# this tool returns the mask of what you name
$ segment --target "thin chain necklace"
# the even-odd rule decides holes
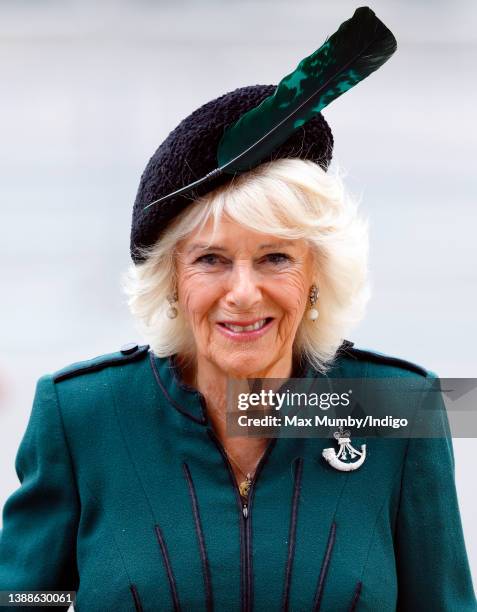
[[[239,483],[239,491],[242,498],[247,499],[250,487],[251,487],[256,469],[266,450],[262,453],[255,466],[252,474],[249,472],[245,473],[244,471],[234,458],[226,451],[225,447],[222,447],[226,455],[235,465],[239,470],[244,477],[245,475],[245,480]],[[217,411],[216,413],[224,424],[226,424],[226,417],[221,414]],[[195,373],[194,378],[193,387],[198,388],[197,374]]]
[[[253,470],[253,474],[249,472],[246,473],[238,463],[223,446],[225,452],[227,456],[235,465],[239,470],[244,477],[245,475],[245,480],[239,483],[239,488],[240,494],[242,498],[247,499],[250,487],[253,481],[256,469],[258,465],[266,451],[266,448],[259,458],[255,465]],[[224,424],[226,424],[226,418],[221,414],[218,411],[217,414]]]
[[[262,453],[255,466],[253,471],[253,475],[249,472],[245,473],[237,462],[224,448],[224,450],[227,456],[236,466],[245,478],[246,479],[239,483],[239,487],[240,495],[244,498],[248,497],[249,490],[252,483],[252,479],[258,465],[264,453]]]

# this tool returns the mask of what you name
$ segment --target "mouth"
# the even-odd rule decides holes
[[[229,337],[243,339],[249,339],[261,336],[269,329],[274,319],[273,317],[265,317],[265,318],[248,321],[223,321],[217,322],[217,326],[221,332],[225,334]]]

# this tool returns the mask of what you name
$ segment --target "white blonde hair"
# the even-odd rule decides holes
[[[213,217],[214,233],[223,214],[253,231],[272,234],[287,239],[306,239],[315,253],[319,319],[311,322],[305,315],[298,328],[294,343],[294,353],[303,355],[318,371],[325,372],[340,345],[352,326],[362,318],[369,295],[367,268],[368,242],[367,222],[358,215],[358,203],[348,194],[338,173],[326,172],[314,162],[300,159],[281,158],[261,165],[234,178],[231,182],[212,191],[191,203],[170,225],[154,245],[142,251],[145,261],[131,265],[123,277],[123,289],[127,296],[130,311],[140,324],[141,330],[155,354],[161,357],[179,353],[189,354],[193,351],[190,328],[180,315],[174,319],[167,318],[166,313],[169,306],[167,298],[173,291],[176,282],[175,251],[177,243],[192,232],[201,229],[209,218]]]

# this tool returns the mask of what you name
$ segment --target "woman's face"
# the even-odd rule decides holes
[[[177,250],[178,298],[179,308],[188,321],[194,337],[198,360],[205,359],[229,375],[239,378],[268,371],[275,363],[291,364],[292,347],[296,332],[307,306],[309,290],[314,281],[312,252],[306,240],[285,240],[280,237],[252,231],[224,216],[220,223],[213,243],[208,247],[212,234],[212,218],[201,232],[192,234],[180,242]]]

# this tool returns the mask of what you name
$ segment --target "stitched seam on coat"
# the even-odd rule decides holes
[[[332,523],[330,529],[330,535],[334,525],[336,530],[336,515],[340,506],[341,500],[349,480],[350,472],[345,472],[343,475],[343,483],[337,500],[335,506],[332,519]],[[322,593],[324,589],[324,579],[321,588],[321,595],[319,595],[318,589],[320,585],[320,579],[323,567],[320,570],[320,574],[318,580],[317,590],[316,590],[313,608],[313,612],[318,612],[319,608],[321,604]],[[317,601],[318,596],[320,597],[320,601]]]
[[[204,580],[206,599],[206,608],[209,612],[213,610],[213,602],[211,580],[210,571],[203,533],[195,488],[188,465],[184,461],[183,466],[191,498],[191,499],[197,536],[200,550]]]
[[[320,610],[323,594],[325,582],[332,553],[336,536],[336,523],[333,519],[330,529],[325,554],[320,572],[313,608],[313,612],[317,612]]]
[[[132,594],[135,606],[137,612],[143,612],[143,610],[141,602],[137,588],[132,582],[129,586]]]
[[[363,581],[364,574],[370,555],[373,546],[375,541],[375,535],[378,523],[382,513],[386,506],[388,500],[386,496],[379,510],[376,515],[376,518],[370,538],[367,553],[365,558],[360,576],[360,581]]]
[[[131,577],[127,569],[126,563],[120,547],[117,540],[110,522],[105,515],[105,520],[108,526],[107,532],[110,536],[112,542],[117,550],[117,552],[122,563],[125,574],[126,574],[127,580],[130,586],[132,585]],[[101,503],[87,482],[86,481],[85,485],[89,493],[92,498],[96,503],[98,507],[101,507]]]
[[[136,475],[137,480],[142,490],[149,510],[154,523],[158,523],[145,486],[142,480],[139,470],[133,457],[123,429],[117,406],[115,391],[115,386],[112,382],[111,377],[111,371],[107,369],[108,376],[109,388],[113,403],[114,412],[123,443],[130,462]]]
[[[278,438],[272,438],[265,450],[265,451],[257,466],[251,487],[248,494],[248,515],[245,527],[247,530],[247,580],[246,584],[248,594],[247,611],[251,611],[253,608],[254,595],[253,590],[254,586],[253,581],[253,550],[252,539],[253,535],[252,524],[252,518],[253,514],[251,510],[255,493],[256,484],[260,475],[269,459],[272,451],[277,443]]]
[[[61,404],[59,398],[56,386],[52,379],[52,384],[53,390],[56,400],[56,406],[59,418],[60,427],[63,437],[67,451],[72,477],[75,485],[75,488],[78,504],[79,509],[81,509],[81,502],[79,492],[77,476],[72,454],[70,446],[67,435],[61,408]]]
[[[245,558],[245,527],[243,522],[242,509],[242,502],[240,498],[240,493],[238,492],[234,474],[226,456],[219,443],[214,432],[209,428],[207,428],[207,433],[214,443],[223,459],[233,488],[235,493],[236,501],[238,502],[239,510],[238,518],[239,522],[240,550],[240,572],[241,578],[240,582],[241,588],[241,609],[244,610],[245,606],[246,582],[246,578],[244,570]]]
[[[362,582],[358,580],[355,590],[351,604],[349,611],[350,612],[354,612],[360,597],[362,586]]]
[[[68,461],[75,492],[77,508],[75,524],[76,528],[73,539],[74,549],[73,557],[74,561],[74,568],[76,576],[75,584],[79,585],[80,579],[77,558],[77,538],[81,514],[81,502],[80,498],[77,478],[70,446],[66,433],[60,402],[56,386],[52,378],[50,376],[50,383],[53,389],[56,407],[55,411],[58,416],[59,425],[68,458]]]
[[[288,542],[288,555],[286,569],[282,608],[286,612],[289,606],[289,601],[292,569],[295,551],[296,535],[296,529],[298,509],[299,498],[301,490],[301,484],[303,465],[303,458],[299,457],[296,461],[295,469],[294,488],[292,500]]]
[[[401,469],[401,478],[399,498],[397,508],[394,527],[393,532],[393,542],[396,542],[397,532],[397,526],[398,526],[401,508],[402,494],[406,472],[406,469],[410,446],[412,438],[412,430],[407,440],[406,448],[403,459]],[[415,412],[413,416],[413,426],[416,421],[416,416],[421,408],[424,401],[425,395],[428,390],[425,386],[421,393],[421,396],[418,402],[418,405]]]
[[[147,505],[152,517],[155,526],[158,523],[150,500],[136,464],[133,457],[126,439],[121,421],[118,412],[115,392],[116,392],[115,386],[112,384],[111,375],[111,370],[107,370],[109,387],[113,403],[115,416],[125,449],[130,462],[136,475],[137,480],[142,490]]]
[[[173,572],[168,553],[166,544],[159,525],[155,523],[154,528],[159,544],[161,551],[167,574],[173,602],[175,612],[180,612],[180,607],[176,584]]]

